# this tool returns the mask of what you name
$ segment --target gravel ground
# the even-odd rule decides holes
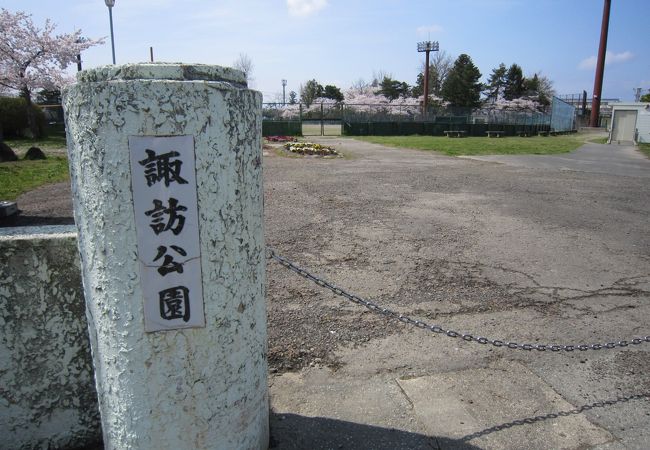
[[[647,310],[650,288],[649,179],[565,171],[535,170],[441,156],[425,152],[392,149],[341,138],[314,139],[343,151],[346,157],[334,159],[285,157],[272,149],[265,150],[265,213],[267,244],[279,252],[352,292],[391,308],[430,322],[463,326],[489,324],[489,329],[512,331],[512,339],[555,338],[559,341],[579,338],[607,340],[649,330],[647,315],[633,313]],[[354,349],[379,338],[402,333],[406,328],[341,299],[272,262],[268,264],[269,366],[275,374],[311,366],[341,367],[340,349]],[[12,225],[72,223],[69,185],[63,183],[43,187],[19,197],[18,204],[22,212]],[[542,318],[557,320],[557,329],[542,330],[524,323],[494,325],[494,313],[533,314]],[[611,329],[623,312],[633,318],[621,329]],[[647,358],[638,358],[634,364],[647,372],[650,367]],[[566,318],[579,318],[579,324],[567,331]],[[603,332],[592,337],[593,329]]]
[[[524,343],[571,344],[615,341],[650,334],[650,177],[581,172],[564,168],[529,168],[377,146],[342,138],[313,138],[343,152],[345,158],[288,157],[270,147],[264,151],[266,243],[281,254],[350,291],[407,315],[461,331]],[[367,311],[299,277],[272,261],[267,265],[270,385],[272,394],[272,448],[322,448],[333,439],[339,448],[430,448],[472,448],[467,437],[452,441],[440,436],[464,436],[465,423],[452,413],[470,410],[478,425],[480,448],[545,448],[564,439],[603,444],[555,448],[647,449],[649,441],[650,348],[648,344],[613,350],[565,353],[514,351],[434,336]],[[22,213],[14,225],[72,223],[69,185],[63,183],[28,192],[17,200]],[[585,410],[580,416],[549,420],[535,418],[559,410]],[[399,409],[378,394],[393,391],[397,400],[412,402]],[[534,398],[541,399],[534,412],[520,412]],[[522,417],[531,417],[525,426],[514,426]],[[415,389],[429,382],[431,391]]]
[[[479,335],[495,328],[511,340],[555,339],[554,343],[573,340],[614,339],[649,331],[647,311],[650,294],[650,237],[648,231],[650,184],[647,179],[558,170],[536,170],[451,158],[423,152],[392,149],[340,138],[320,139],[347,154],[346,160],[288,159],[270,153],[265,166],[267,245],[337,284],[385,306],[427,321],[473,328]],[[335,351],[363,346],[374,339],[404,332],[405,325],[395,324],[339,298],[275,264],[269,264],[268,287],[270,322],[270,362],[272,370],[283,371],[324,364],[337,369],[342,362]],[[517,315],[535,314],[551,325],[550,330],[519,322],[492,325],[496,313]],[[622,330],[613,326],[623,320],[623,311],[636,311],[635,319]],[[638,361],[640,369],[650,369],[648,358]]]

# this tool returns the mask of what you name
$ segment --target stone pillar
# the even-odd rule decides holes
[[[77,248],[76,231],[73,226],[45,226],[35,227],[0,228],[0,437],[0,449],[91,448],[101,437],[101,432],[83,297]]]
[[[105,447],[109,449],[266,449],[268,445],[267,348],[266,324],[261,149],[261,94],[248,89],[242,72],[216,66],[169,64],[141,64],[103,67],[78,73],[77,83],[63,91],[75,218],[78,229],[83,281]]]

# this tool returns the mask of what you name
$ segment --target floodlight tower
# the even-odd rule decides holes
[[[611,0],[604,0],[604,3],[599,48],[594,85],[591,114],[590,119],[590,127],[598,127],[602,88],[605,63],[607,42],[608,36],[609,20],[611,5]]]
[[[436,41],[425,41],[417,43],[417,48],[418,52],[425,52],[426,54],[425,70],[424,79],[424,101],[423,110],[426,115],[428,105],[429,85],[429,55],[431,51],[439,51],[439,43]]]
[[[285,89],[287,84],[287,80],[286,79],[282,79],[283,96],[283,107],[286,103],[285,98]]]

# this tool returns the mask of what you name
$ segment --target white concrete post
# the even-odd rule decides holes
[[[268,443],[267,361],[261,148],[261,94],[247,89],[242,72],[216,66],[169,64],[142,64],[104,67],[79,73],[76,83],[63,91],[73,196],[94,365],[106,449],[267,449]]]

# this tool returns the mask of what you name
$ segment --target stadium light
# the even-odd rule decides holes
[[[286,103],[285,98],[285,89],[287,84],[287,80],[286,79],[282,79],[283,96],[283,107]]]
[[[439,51],[439,43],[436,41],[425,41],[417,43],[417,48],[418,52],[425,52],[426,54],[425,70],[424,79],[424,101],[423,108],[424,114],[426,114],[428,105],[429,87],[429,55],[431,51]]]

